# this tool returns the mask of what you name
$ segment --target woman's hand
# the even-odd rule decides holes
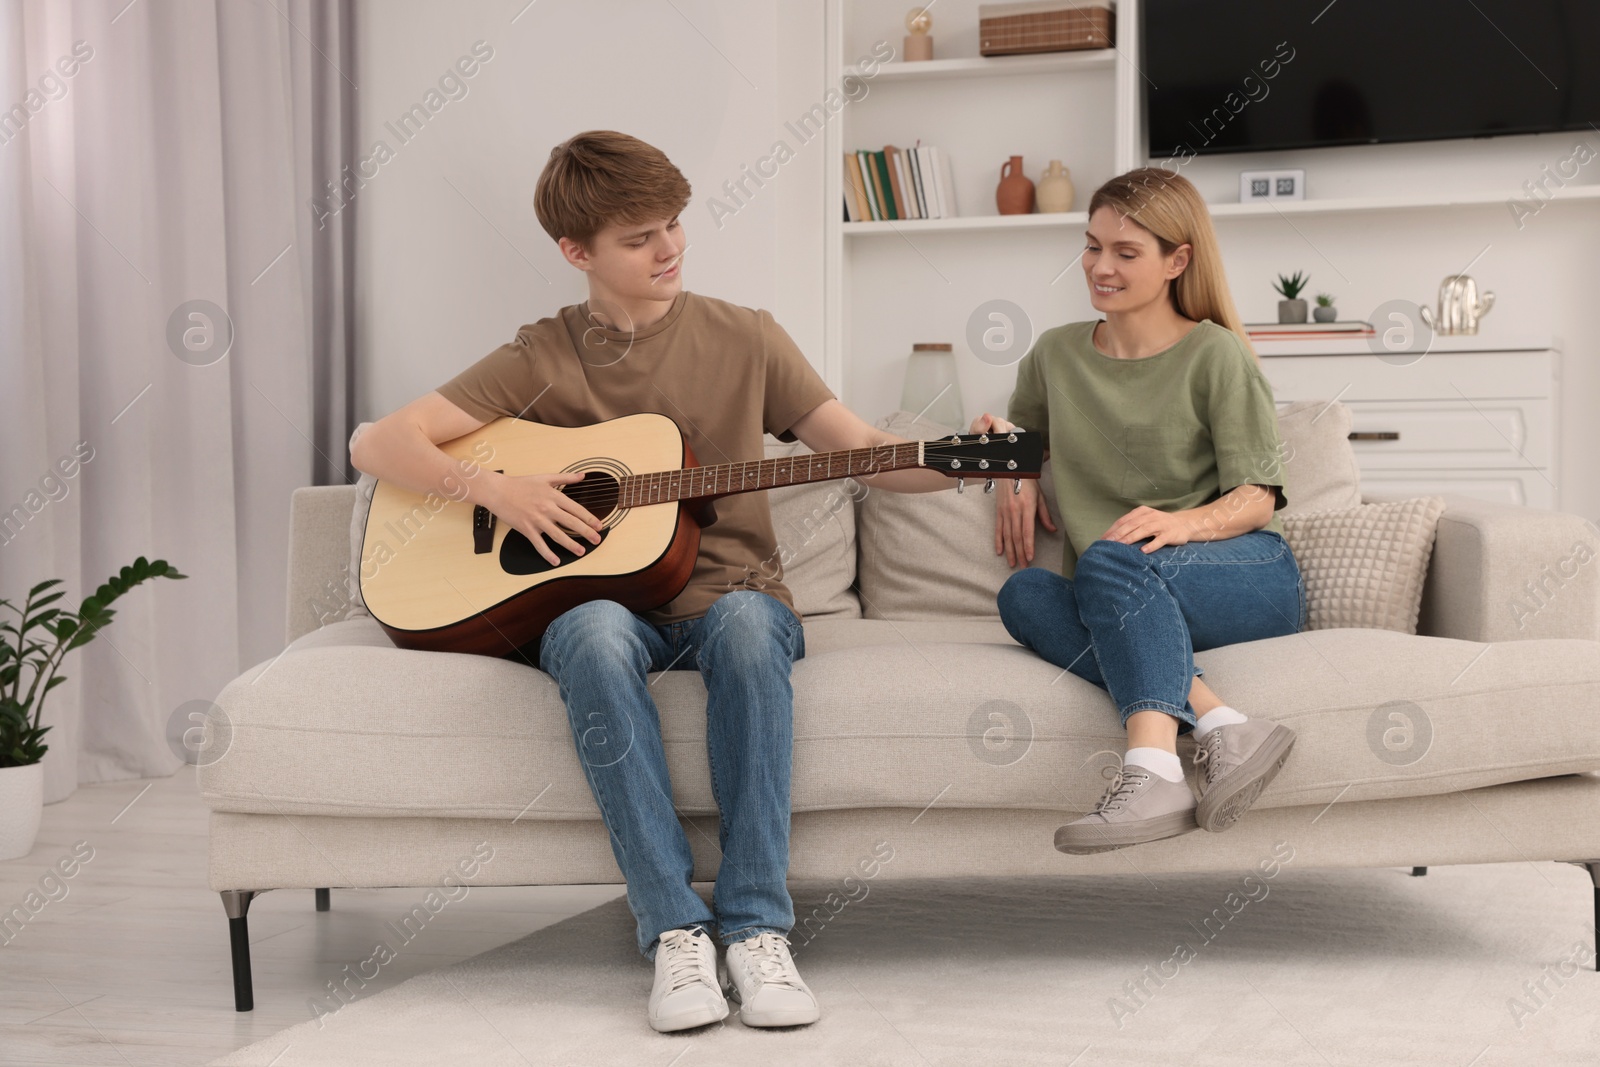
[[[995,554],[1005,553],[1009,567],[1032,562],[1034,552],[1034,523],[1035,515],[1048,531],[1055,532],[1057,528],[1053,522],[1036,479],[1021,479],[1021,489],[1016,493],[999,488],[996,493]],[[969,432],[974,434],[1010,432],[1016,427],[1004,419],[984,412],[974,419]]]
[[[1118,519],[1099,539],[1115,540],[1128,545],[1148,537],[1152,540],[1140,549],[1147,554],[1167,545],[1184,545],[1190,541],[1193,531],[1189,518],[1183,513],[1171,513],[1141,505],[1131,510]]]

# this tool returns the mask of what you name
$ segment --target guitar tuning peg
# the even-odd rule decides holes
[[[986,478],[984,486],[984,491],[986,494],[993,493],[995,486],[995,478]]]
[[[1015,495],[1020,494],[1020,488],[1022,480],[1020,479],[1013,479],[1013,494]]]
[[[957,478],[957,493],[959,494],[964,492],[964,478]]]

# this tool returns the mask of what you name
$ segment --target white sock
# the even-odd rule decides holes
[[[1134,747],[1128,749],[1124,757],[1124,764],[1133,764],[1154,772],[1169,782],[1180,782],[1184,780],[1182,764],[1177,755],[1157,748],[1149,747]]]
[[[1236,710],[1226,705],[1220,705],[1197,719],[1194,734],[1196,739],[1202,738],[1213,729],[1220,726],[1248,722],[1247,717]]]

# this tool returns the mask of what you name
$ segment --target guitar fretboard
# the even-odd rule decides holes
[[[917,441],[865,448],[696,467],[626,476],[619,479],[619,506],[624,508],[674,501],[768,489],[781,486],[845,478],[919,466],[919,447]]]

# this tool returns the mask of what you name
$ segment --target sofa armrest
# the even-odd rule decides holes
[[[351,605],[348,582],[351,553],[351,523],[357,489],[352,485],[302,487],[294,490],[291,500],[291,520],[288,556],[287,642],[345,615]]]
[[[1439,493],[1447,505],[1438,522],[1436,539],[1425,582],[1418,626],[1419,634],[1482,642],[1556,638],[1600,639],[1600,530],[1588,519],[1568,513],[1492,502],[1452,493]],[[1404,499],[1406,494],[1362,492],[1362,503]]]

